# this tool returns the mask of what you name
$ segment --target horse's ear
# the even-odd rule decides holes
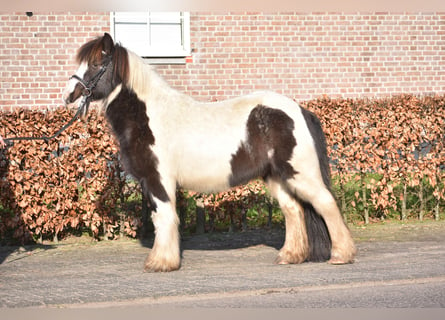
[[[108,55],[112,55],[114,50],[114,42],[110,34],[106,33],[105,33],[102,40],[103,46],[103,51]]]

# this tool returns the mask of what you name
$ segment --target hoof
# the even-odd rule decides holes
[[[282,265],[286,265],[291,264],[288,261],[284,260],[280,257],[277,257],[275,261],[275,264]]]
[[[354,259],[355,257],[356,251],[355,247],[351,247],[353,248],[347,252],[349,253],[343,253],[343,254],[337,251],[337,252],[332,251],[330,260],[328,262],[329,264],[336,265],[349,264],[354,263]]]
[[[335,265],[337,265],[350,264],[354,262],[354,260],[348,261],[342,260],[344,259],[335,258],[331,258],[328,262],[328,264]]]
[[[178,270],[180,267],[180,261],[175,262],[177,261],[170,262],[172,261],[162,260],[160,261],[156,259],[152,259],[148,257],[145,262],[144,268],[144,272],[150,273],[155,272],[168,272]]]
[[[299,255],[288,251],[282,251],[284,250],[280,251],[276,259],[275,258],[275,263],[280,265],[295,264],[299,264],[303,263],[306,259],[307,258],[303,255]]]

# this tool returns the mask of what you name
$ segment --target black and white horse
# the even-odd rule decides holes
[[[81,97],[102,103],[107,118],[119,142],[121,155],[125,169],[140,182],[145,196],[149,199],[154,210],[152,217],[155,228],[155,241],[145,264],[145,271],[171,271],[180,268],[180,241],[175,203],[175,191],[177,186],[200,192],[215,192],[246,183],[252,179],[260,177],[266,182],[271,193],[278,201],[285,216],[286,233],[284,246],[279,252],[276,263],[291,264],[307,261],[328,261],[333,264],[353,263],[356,250],[349,231],[345,225],[330,189],[330,174],[324,135],[319,121],[314,114],[304,109],[287,97],[271,92],[259,92],[220,102],[207,103],[199,102],[169,86],[157,73],[138,56],[113,41],[110,35],[106,34],[83,45],[77,53],[78,70],[70,80],[63,95],[64,100],[68,105]]]

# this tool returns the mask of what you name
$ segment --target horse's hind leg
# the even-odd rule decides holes
[[[282,264],[296,264],[304,262],[307,258],[309,253],[307,234],[302,205],[284,189],[282,183],[271,178],[268,182],[269,191],[278,201],[285,217],[285,225],[286,229],[285,242],[278,255],[275,263]]]
[[[317,175],[311,175],[309,171],[301,171],[292,178],[287,181],[289,188],[301,199],[310,203],[318,214],[322,216],[328,229],[332,244],[331,255],[329,263],[334,264],[338,264],[353,263],[356,252],[356,249],[351,235],[342,218],[340,211],[332,194],[325,186],[321,178],[317,178]]]

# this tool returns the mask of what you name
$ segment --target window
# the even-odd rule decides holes
[[[111,32],[114,40],[142,57],[158,58],[183,57],[190,55],[190,18],[189,13],[181,12],[113,12],[111,15]]]

